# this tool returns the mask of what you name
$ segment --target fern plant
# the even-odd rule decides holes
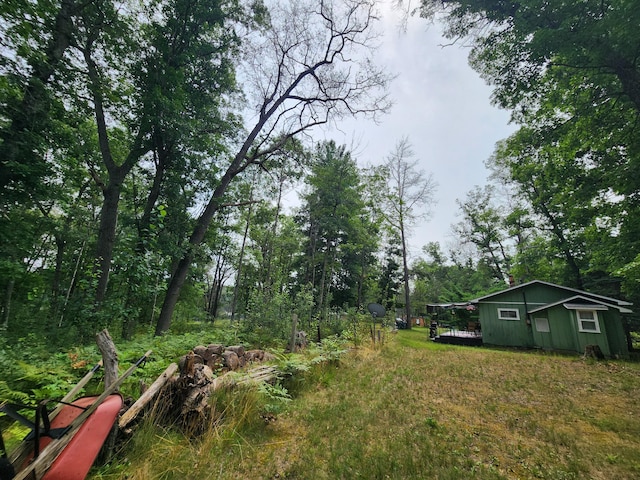
[[[258,386],[258,392],[262,395],[265,402],[263,408],[266,413],[275,415],[281,413],[285,407],[292,399],[286,388],[279,384],[273,385],[262,381]]]
[[[8,402],[12,403],[16,403],[27,404],[30,402],[30,396],[26,393],[14,390],[10,388],[6,381],[0,381],[0,403]]]

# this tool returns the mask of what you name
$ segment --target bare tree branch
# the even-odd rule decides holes
[[[379,37],[372,27],[375,21],[375,0],[324,0],[320,2],[291,0],[287,2],[270,1],[270,28],[248,33],[245,42],[244,60],[239,73],[254,110],[247,113],[252,122],[244,139],[199,218],[189,241],[192,248],[200,244],[213,217],[223,204],[222,200],[231,181],[251,164],[261,164],[289,140],[329,121],[347,116],[363,115],[374,119],[392,106],[386,89],[391,78],[371,60]],[[179,263],[171,279],[156,329],[156,334],[161,334],[169,328],[173,311],[192,260],[193,249],[189,248]]]

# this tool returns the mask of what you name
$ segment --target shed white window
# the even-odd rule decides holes
[[[576,310],[579,332],[600,333],[599,322],[597,312],[594,310]]]
[[[519,320],[520,318],[518,309],[502,308],[498,308],[498,318],[502,320]]]
[[[550,328],[548,318],[538,317],[534,319],[536,330],[538,332],[550,332]]]

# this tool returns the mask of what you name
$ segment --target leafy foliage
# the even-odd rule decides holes
[[[12,389],[8,386],[7,382],[3,380],[4,381],[0,381],[0,403],[4,402],[19,403],[24,404],[28,403],[30,399],[29,395],[23,392],[17,391]]]
[[[621,277],[622,272],[631,272],[640,248],[638,243],[637,196],[640,189],[636,174],[640,150],[636,133],[640,99],[640,67],[635,26],[640,14],[636,4],[629,0],[591,1],[573,3],[532,0],[511,4],[491,0],[479,2],[466,0],[447,2],[423,0],[420,7],[422,16],[442,19],[448,38],[463,39],[472,46],[470,63],[493,88],[493,99],[496,104],[511,111],[512,119],[521,126],[511,137],[499,143],[489,165],[496,181],[490,188],[507,186],[510,200],[503,200],[506,210],[491,222],[509,232],[510,272],[517,280],[544,279],[611,296],[626,296],[633,301],[639,300],[632,285],[622,286],[633,277]],[[480,218],[477,208],[480,204],[475,199],[475,218]]]
[[[278,414],[283,412],[289,402],[291,402],[291,397],[286,389],[282,386],[277,384],[273,385],[269,383],[263,382],[258,385],[258,391],[265,399],[264,411],[268,414]]]
[[[325,320],[331,307],[362,306],[368,292],[363,292],[365,274],[375,260],[373,253],[378,248],[370,231],[377,231],[374,220],[362,197],[363,187],[361,174],[354,159],[344,146],[337,146],[333,141],[318,145],[307,180],[308,188],[303,197],[303,204],[296,218],[305,236],[304,255],[300,260],[300,279],[312,286],[315,292],[315,312],[320,319]]]

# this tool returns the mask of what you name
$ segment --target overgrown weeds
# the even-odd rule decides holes
[[[30,334],[22,338],[17,338],[12,345],[5,337],[0,337],[0,371],[2,375],[0,382],[0,402],[10,402],[31,405],[45,399],[61,399],[102,357],[96,345],[74,347],[62,352],[57,352],[36,337]],[[121,371],[126,370],[149,349],[153,351],[152,356],[127,379],[120,389],[125,397],[137,397],[140,393],[140,384],[149,384],[162,373],[168,364],[175,361],[195,346],[204,342],[217,343],[228,345],[238,341],[237,332],[221,321],[213,330],[210,324],[196,323],[184,328],[184,333],[155,337],[148,335],[139,336],[130,341],[119,341],[116,346]],[[26,434],[25,428],[13,425],[6,417],[0,416],[0,427],[3,427],[4,439],[9,449],[13,448]],[[89,395],[102,392],[104,388],[102,372],[100,369],[80,395]],[[26,410],[20,412],[31,417],[33,412]]]
[[[327,383],[327,373],[334,371],[339,363],[339,357],[347,352],[342,341],[330,338],[317,345],[313,345],[300,354],[282,354],[277,358],[278,381],[272,384],[263,383],[247,384],[241,388],[214,391],[210,400],[210,410],[203,417],[208,425],[199,425],[192,431],[187,431],[174,425],[167,425],[165,412],[151,410],[137,433],[121,446],[116,460],[110,465],[95,470],[94,478],[160,479],[187,478],[221,476],[229,469],[234,469],[239,459],[250,458],[257,454],[262,444],[268,444],[272,433],[273,425],[281,415],[286,415],[294,397],[289,388],[295,386],[298,392],[304,392],[316,385]],[[242,375],[234,371],[233,375]]]

